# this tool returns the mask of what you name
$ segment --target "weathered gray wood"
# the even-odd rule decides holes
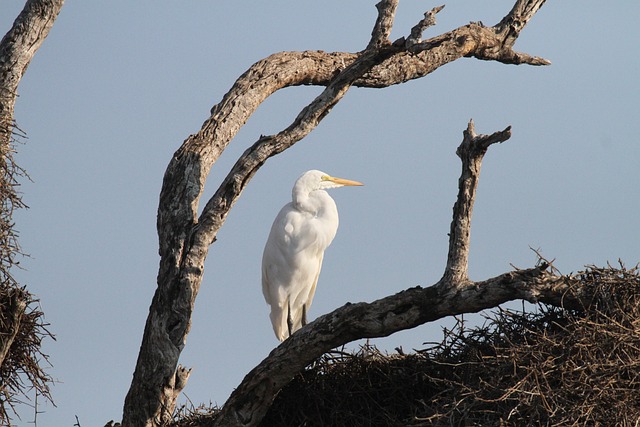
[[[33,57],[48,34],[63,5],[64,0],[28,0],[11,28],[0,42],[0,144],[4,145],[10,143],[14,108],[17,95],[17,89],[20,81]]]
[[[14,263],[14,257],[20,252],[16,235],[13,230],[12,216],[14,209],[24,207],[19,196],[15,190],[17,176],[21,170],[13,163],[13,152],[14,110],[19,83],[33,57],[47,36],[63,5],[63,0],[28,0],[12,26],[0,42],[0,194],[2,209],[0,213],[0,282],[13,286],[14,282],[9,270]]]
[[[482,159],[489,146],[494,143],[507,141],[511,135],[510,126],[500,132],[496,132],[490,135],[479,135],[475,133],[474,123],[471,119],[464,133],[464,138],[456,152],[462,163],[462,169],[459,181],[459,191],[457,200],[453,208],[453,220],[451,224],[450,233],[448,259],[442,281],[451,283],[464,284],[468,281],[468,262],[470,243],[470,234],[471,228],[470,223],[480,174]]]
[[[229,212],[247,184],[268,158],[290,147],[310,132],[342,97],[351,85],[369,87],[385,87],[425,76],[446,63],[468,55],[489,60],[487,52],[491,52],[494,60],[509,63],[547,64],[546,60],[512,52],[513,41],[533,14],[521,13],[525,5],[543,4],[541,0],[519,0],[513,10],[520,15],[503,19],[500,29],[473,23],[421,42],[406,43],[404,38],[392,43],[387,39],[397,1],[381,1],[378,7],[379,15],[368,47],[361,53],[287,52],[272,55],[256,63],[239,78],[220,103],[213,107],[211,115],[199,132],[189,137],[175,153],[165,173],[159,203],[157,224],[161,256],[157,289],[151,305],[133,380],[125,401],[123,420],[125,426],[147,426],[158,425],[168,418],[172,409],[165,396],[172,396],[176,367],[190,327],[192,310],[202,279],[205,258]],[[198,208],[204,187],[205,179],[213,165],[238,131],[263,101],[274,92],[285,87],[310,84],[327,86],[323,93],[304,109],[289,127],[276,135],[262,137],[242,155],[198,217]],[[519,26],[514,30],[507,24],[517,19]]]

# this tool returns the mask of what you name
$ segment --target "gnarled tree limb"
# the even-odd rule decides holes
[[[173,409],[163,396],[173,396],[172,387],[179,356],[185,344],[195,300],[200,286],[209,245],[213,243],[230,210],[251,178],[267,159],[291,146],[309,133],[342,97],[350,86],[386,87],[424,76],[447,63],[465,56],[486,56],[483,51],[500,52],[511,50],[513,34],[518,34],[527,20],[514,32],[506,32],[476,24],[470,24],[419,43],[406,45],[404,38],[392,43],[388,39],[397,0],[382,0],[378,6],[379,15],[367,48],[361,53],[287,52],[273,55],[256,63],[238,79],[220,103],[215,106],[199,132],[187,138],[173,157],[165,173],[159,203],[157,224],[161,256],[157,289],[152,302],[132,383],[125,402],[123,425],[157,425],[167,419]],[[328,86],[321,95],[302,111],[291,126],[276,135],[261,138],[243,154],[198,217],[198,207],[208,172],[240,128],[263,101],[274,92],[284,87],[310,84]],[[539,0],[520,1],[516,4],[538,4]]]

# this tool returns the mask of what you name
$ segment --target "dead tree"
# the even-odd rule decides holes
[[[8,407],[12,407],[16,399],[16,395],[25,394],[32,388],[45,397],[50,398],[47,383],[51,380],[39,365],[41,337],[49,334],[43,327],[40,312],[28,306],[34,302],[32,296],[19,285],[12,276],[11,269],[17,263],[16,259],[21,253],[12,219],[14,210],[25,207],[16,189],[17,178],[24,173],[13,161],[15,135],[19,132],[14,120],[14,109],[20,81],[33,57],[47,36],[63,5],[63,0],[29,0],[7,33],[0,42],[0,424],[9,423]],[[20,372],[27,376],[26,381],[20,378]]]
[[[511,11],[495,26],[487,27],[480,23],[472,23],[432,38],[422,39],[423,32],[435,23],[435,16],[443,7],[432,8],[404,37],[392,42],[389,38],[398,0],[383,0],[377,5],[378,15],[368,46],[360,53],[310,51],[277,53],[257,62],[238,79],[219,104],[215,105],[200,131],[186,139],[174,155],[166,170],[161,191],[157,222],[161,258],[156,291],[151,304],[133,380],[124,405],[123,426],[154,426],[166,422],[175,408],[175,400],[187,381],[190,371],[178,365],[179,356],[185,345],[195,301],[201,284],[206,256],[229,212],[247,184],[267,159],[289,148],[312,131],[352,86],[383,88],[426,76],[439,67],[462,57],[472,57],[509,64],[547,65],[550,61],[513,50],[514,43],[522,30],[543,4],[545,0],[517,0]],[[483,282],[472,282],[466,277],[470,218],[482,156],[490,144],[507,140],[509,129],[490,136],[476,135],[471,123],[459,152],[464,166],[460,184],[462,197],[456,205],[447,267],[441,281],[428,289],[414,288],[370,304],[350,304],[316,320],[287,340],[247,376],[225,405],[216,425],[254,425],[259,422],[277,392],[292,376],[324,351],[359,338],[383,336],[452,314],[476,311],[514,299],[560,301],[567,284],[546,272],[546,266],[511,272]],[[262,137],[243,153],[199,215],[198,210],[206,178],[214,164],[242,126],[264,100],[279,89],[301,85],[319,85],[327,88],[300,112],[291,125],[277,134]]]

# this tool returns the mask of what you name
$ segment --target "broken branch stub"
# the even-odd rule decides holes
[[[449,247],[446,267],[441,281],[459,286],[463,286],[469,282],[468,275],[468,262],[470,243],[471,220],[481,168],[482,160],[490,145],[503,142],[509,139],[511,135],[511,126],[502,131],[487,135],[480,135],[476,134],[473,120],[470,120],[467,128],[463,133],[463,140],[456,152],[462,163],[462,170],[460,175],[458,196],[453,208],[453,217],[450,230]]]

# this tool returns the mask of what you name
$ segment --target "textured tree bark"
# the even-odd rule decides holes
[[[408,39],[401,38],[392,43],[388,39],[398,1],[384,0],[377,5],[379,13],[368,47],[361,53],[287,52],[272,55],[256,63],[239,78],[220,103],[213,107],[211,115],[199,132],[189,137],[175,153],[165,172],[159,203],[157,224],[161,257],[157,289],[151,304],[133,380],[124,405],[123,426],[150,426],[162,424],[171,414],[173,407],[167,396],[176,396],[176,367],[189,330],[194,303],[201,283],[205,258],[229,212],[247,184],[266,160],[290,147],[313,130],[352,85],[366,87],[386,87],[427,75],[444,64],[466,56],[512,64],[547,65],[547,60],[512,51],[512,47],[519,33],[544,1],[540,0],[518,0],[511,12],[495,28],[473,23],[424,41],[417,34],[435,23],[434,16],[442,7],[430,11],[431,18],[421,21]],[[304,109],[289,127],[276,135],[262,137],[242,155],[198,217],[198,207],[208,173],[223,151],[246,121],[266,98],[279,89],[297,85],[321,85],[326,87],[322,94]]]
[[[462,162],[462,171],[459,180],[459,192],[457,201],[453,208],[453,219],[450,232],[448,259],[442,281],[451,283],[464,284],[468,281],[468,260],[470,244],[470,224],[483,156],[491,144],[498,142],[503,142],[511,137],[510,126],[501,132],[497,132],[491,135],[476,135],[472,119],[464,133],[464,139],[456,152]]]
[[[48,34],[63,5],[64,0],[29,0],[9,31],[0,42],[0,142],[4,145],[10,141],[13,124],[13,114],[18,85],[31,60]]]
[[[7,33],[0,42],[0,195],[2,208],[0,212],[0,282],[4,285],[14,286],[15,283],[9,271],[14,262],[14,257],[20,250],[11,220],[14,209],[24,206],[15,190],[16,176],[21,171],[13,162],[13,153],[14,109],[19,83],[33,57],[47,36],[63,5],[63,0],[29,0]]]
[[[11,349],[17,337],[28,335],[37,332],[29,331],[29,322],[25,320],[25,311],[30,301],[29,294],[21,288],[12,276],[11,269],[16,263],[15,259],[21,252],[13,226],[12,218],[14,210],[25,207],[14,187],[18,185],[17,176],[22,175],[22,170],[13,163],[14,121],[14,111],[19,83],[33,57],[47,36],[63,5],[63,0],[28,0],[12,26],[0,42],[0,296],[0,366],[9,371],[14,369],[11,360],[15,361],[21,350]],[[27,377],[23,387],[21,383],[14,393],[22,389],[44,391],[45,397],[50,399],[46,383],[48,378],[40,374],[39,361],[33,361],[37,367]],[[9,422],[6,408],[16,403],[8,381],[0,381],[0,423]]]

